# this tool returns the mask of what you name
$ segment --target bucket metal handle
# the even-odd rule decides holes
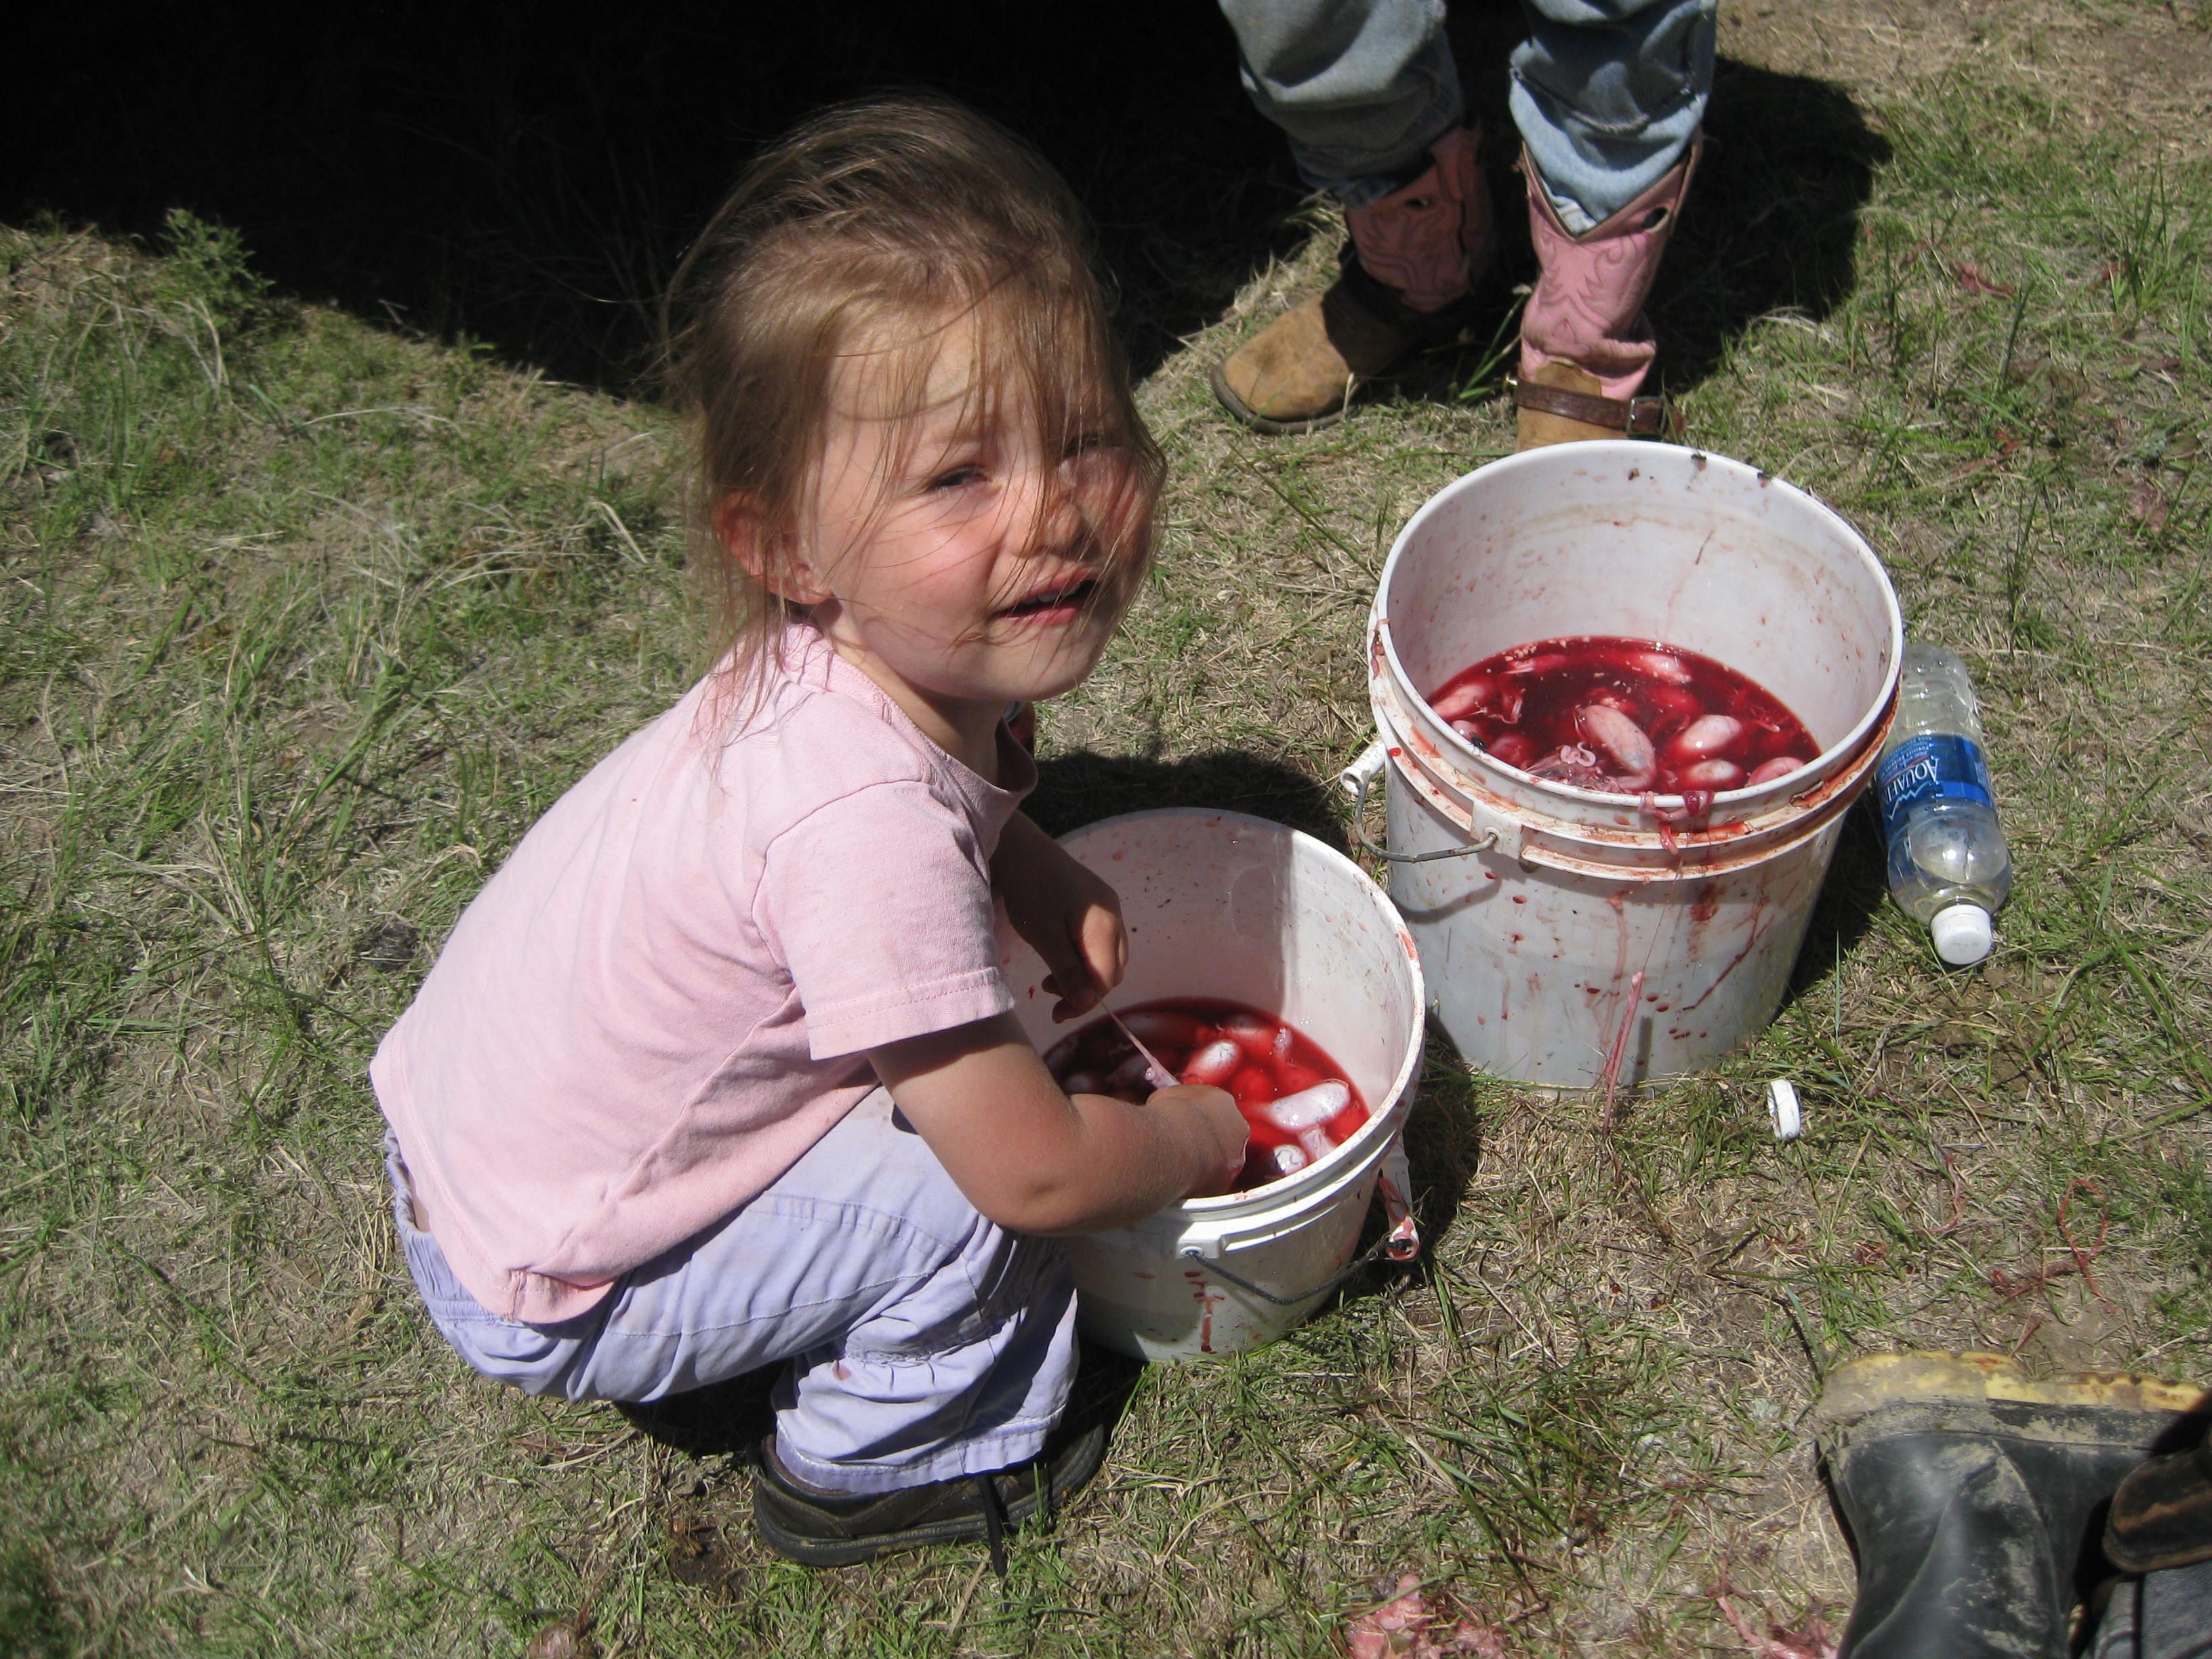
[[[1279,1295],[1250,1281],[1218,1260],[1209,1259],[1197,1246],[1187,1247],[1179,1253],[1184,1259],[1201,1264],[1208,1275],[1221,1279],[1247,1292],[1279,1307],[1294,1307],[1335,1289],[1389,1252],[1393,1235],[1387,1234],[1321,1285],[1305,1291],[1287,1296]]]
[[[1496,828],[1487,829],[1464,846],[1419,854],[1397,854],[1373,842],[1364,827],[1364,814],[1372,781],[1371,776],[1362,776],[1358,780],[1355,794],[1352,823],[1354,833],[1363,848],[1373,856],[1389,862],[1417,863],[1463,857],[1495,848],[1501,839]]]

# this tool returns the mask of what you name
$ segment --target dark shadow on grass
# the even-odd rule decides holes
[[[750,1462],[763,1438],[774,1431],[773,1389],[782,1368],[779,1364],[647,1403],[616,1402],[615,1409],[644,1436],[697,1459],[731,1455]]]
[[[1251,275],[1305,240],[1300,185],[1279,134],[1249,106],[1237,82],[1235,42],[1215,8],[1188,0],[1141,0],[1096,15],[994,3],[947,10],[862,0],[839,7],[754,9],[691,3],[562,20],[513,9],[309,9],[271,29],[259,12],[35,8],[10,40],[21,72],[0,111],[0,219],[21,222],[42,210],[115,232],[154,236],[173,206],[240,229],[258,269],[286,292],[443,337],[469,337],[565,380],[629,391],[648,362],[653,302],[685,243],[758,145],[823,103],[890,84],[934,86],[973,103],[1038,143],[1091,209],[1121,299],[1121,326],[1141,374],[1220,315]],[[1723,60],[1714,91],[1705,167],[1652,303],[1667,382],[1678,391],[1709,375],[1752,319],[1784,307],[1821,317],[1848,287],[1856,216],[1886,148],[1838,87]],[[1392,383],[1401,396],[1447,399],[1495,387],[1468,385],[1531,262],[1506,101],[1506,58],[1522,27],[1510,0],[1461,0],[1449,24],[1499,207],[1504,270],[1471,344],[1420,356]]]
[[[1273,820],[1308,833],[1339,852],[1346,851],[1342,812],[1326,786],[1286,763],[1239,751],[1215,751],[1173,761],[1104,755],[1089,750],[1041,759],[1038,787],[1024,805],[1030,817],[1054,836],[1109,816],[1170,807],[1233,811]]]
[[[1707,145],[1687,207],[1649,307],[1669,390],[1685,391],[1720,369],[1734,341],[1759,318],[1787,310],[1815,320],[1827,317],[1852,290],[1860,212],[1871,197],[1875,173],[1892,151],[1843,88],[1814,77],[1784,74],[1723,58],[1718,64],[1707,125]]]
[[[1121,295],[1121,325],[1142,373],[1220,312],[1253,270],[1304,238],[1288,215],[1304,194],[1279,135],[1249,106],[1237,81],[1234,39],[1214,8],[1185,0],[1140,0],[1097,13],[991,3],[945,9],[863,0],[836,6],[755,8],[681,0],[663,7],[548,17],[516,8],[338,7],[288,13],[278,27],[258,10],[40,8],[15,21],[10,97],[0,102],[0,219],[21,222],[40,210],[114,232],[155,236],[172,206],[236,227],[259,270],[288,293],[446,337],[465,335],[567,380],[626,391],[647,358],[653,304],[684,245],[759,146],[824,103],[889,86],[933,86],[972,103],[1037,143],[1091,208]]]
[[[615,1408],[642,1435],[696,1459],[730,1456],[752,1461],[763,1438],[774,1431],[773,1390],[782,1367],[773,1366],[647,1404],[618,1403]],[[1123,1417],[1144,1369],[1143,1363],[1087,1342],[1082,1343],[1078,1372],[1064,1421],[1080,1429],[1102,1421],[1111,1434]]]
[[[1790,981],[1784,1001],[1796,1001],[1834,969],[1841,956],[1851,954],[1871,927],[1887,896],[1886,847],[1869,796],[1846,815],[1836,851]]]
[[[1416,1212],[1425,1253],[1446,1237],[1460,1217],[1460,1198],[1478,1173],[1485,1149],[1480,1108],[1481,1083],[1462,1062],[1441,1026],[1431,1020],[1427,1027],[1423,1074],[1405,1135]]]

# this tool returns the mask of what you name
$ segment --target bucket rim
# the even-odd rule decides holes
[[[1439,769],[1419,763],[1419,754],[1434,728],[1417,728],[1395,687],[1380,678],[1370,680],[1370,703],[1379,731],[1389,735],[1382,745],[1385,767],[1471,838],[1485,833],[1476,818],[1514,826],[1522,836],[1514,854],[1522,861],[1607,879],[1699,880],[1763,861],[1784,847],[1816,834],[1855,802],[1878,761],[1894,710],[1894,696],[1869,742],[1831,769],[1778,803],[1761,803],[1761,810],[1709,814],[1704,823],[1680,826],[1671,849],[1656,830],[1607,826],[1559,817],[1499,793],[1492,777],[1478,770],[1455,770],[1449,788],[1439,779]],[[1664,855],[1655,862],[1639,861],[1653,853]]]
[[[1425,710],[1431,707],[1399,656],[1384,601],[1407,544],[1425,520],[1476,483],[1519,471],[1601,462],[1610,457],[1661,465],[1686,465],[1695,473],[1713,467],[1790,496],[1827,525],[1877,578],[1888,636],[1888,663],[1878,693],[1843,738],[1820,750],[1804,769],[1764,784],[1713,793],[1711,809],[1755,810],[1762,803],[1784,804],[1791,794],[1807,793],[1804,784],[1790,785],[1806,773],[1824,778],[1850,760],[1887,714],[1900,677],[1905,635],[1903,617],[1893,580],[1872,546],[1848,520],[1810,491],[1746,462],[1708,451],[1637,440],[1596,440],[1525,451],[1486,463],[1440,487],[1412,514],[1395,538],[1378,577],[1368,629],[1370,672],[1378,653],[1389,666],[1389,678]],[[1569,805],[1601,805],[1611,810],[1635,809],[1646,799],[1643,793],[1600,792],[1540,778],[1478,749],[1443,721],[1433,724],[1455,761],[1465,756],[1479,770],[1493,769],[1509,775],[1516,785]],[[1653,805],[1669,811],[1683,809],[1686,797],[1678,793],[1650,796]]]
[[[1316,837],[1287,824],[1232,810],[1200,807],[1160,807],[1118,814],[1081,825],[1057,837],[1064,847],[1103,829],[1143,821],[1200,818],[1227,821],[1287,842],[1301,855],[1318,857],[1323,867],[1350,876],[1396,940],[1409,983],[1414,1018],[1410,1040],[1382,1098],[1389,1106],[1371,1111],[1367,1122],[1328,1156],[1292,1174],[1242,1191],[1178,1201],[1114,1231],[1144,1230],[1197,1222],[1218,1223],[1235,1220],[1334,1188],[1343,1179],[1357,1179],[1403,1127],[1425,1048],[1427,992],[1419,951],[1409,927],[1383,888],[1353,860]],[[1115,1006],[1110,996],[1102,1006]]]

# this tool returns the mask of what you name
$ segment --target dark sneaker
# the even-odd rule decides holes
[[[1004,1535],[1035,1519],[1050,1526],[1060,1502],[1085,1485],[1102,1464],[1107,1431],[1102,1424],[1077,1433],[1030,1463],[986,1475],[963,1477],[883,1493],[847,1497],[823,1495],[795,1484],[775,1456],[772,1435],[759,1448],[754,1492],[755,1518],[763,1540],[780,1554],[808,1565],[831,1566],[860,1563],[885,1553],[943,1543],[981,1540],[988,1545],[994,1571],[1005,1577]]]

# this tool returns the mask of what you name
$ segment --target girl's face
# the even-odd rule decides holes
[[[828,597],[814,605],[814,617],[839,652],[868,673],[936,740],[953,752],[972,754],[1010,701],[1048,697],[1073,687],[1090,672],[1134,594],[1149,538],[1149,507],[1133,455],[1109,433],[1078,429],[1056,444],[1041,437],[1025,386],[978,388],[977,318],[970,312],[942,325],[918,413],[888,414],[887,380],[904,365],[904,342],[846,355],[835,374],[823,467],[800,538],[813,587]]]

